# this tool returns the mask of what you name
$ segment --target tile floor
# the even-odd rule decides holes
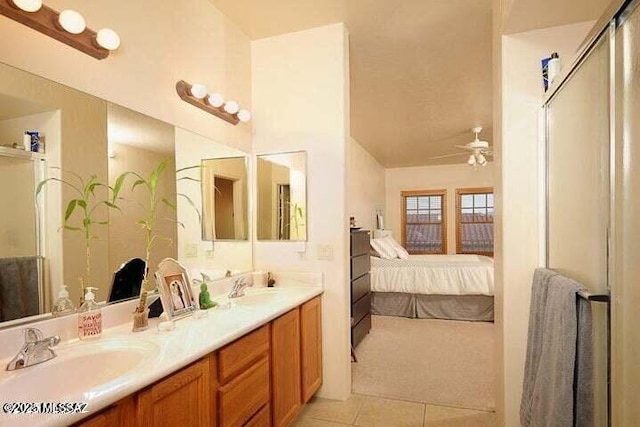
[[[495,414],[491,412],[436,406],[427,404],[388,399],[354,394],[345,401],[337,401],[318,398],[312,399],[302,410],[292,427],[342,427],[347,426],[370,427],[496,427]]]

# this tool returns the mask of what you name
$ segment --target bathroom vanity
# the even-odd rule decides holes
[[[129,324],[107,329],[101,340],[90,343],[79,342],[61,343],[57,357],[42,364],[10,373],[11,377],[0,382],[0,391],[9,386],[16,401],[42,401],[87,402],[88,414],[64,415],[0,415],[0,425],[153,426],[287,426],[295,419],[301,407],[309,400],[322,384],[321,287],[258,288],[235,301],[229,310],[212,310],[204,319],[188,318],[177,321],[175,330],[161,333],[154,328],[132,335]],[[77,367],[93,364],[92,382],[84,386]],[[68,380],[51,385],[52,378],[64,378],[64,369],[71,367]],[[42,379],[42,387],[32,387],[36,378]]]

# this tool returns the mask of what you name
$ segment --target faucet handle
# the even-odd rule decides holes
[[[24,330],[25,342],[26,343],[36,343],[43,340],[44,336],[42,332],[39,329],[35,328],[27,328]]]

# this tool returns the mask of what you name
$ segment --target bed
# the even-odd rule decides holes
[[[476,255],[412,255],[407,259],[384,259],[371,256],[371,267],[372,314],[418,318],[431,318],[472,321],[493,321],[494,307],[493,260],[488,257]]]

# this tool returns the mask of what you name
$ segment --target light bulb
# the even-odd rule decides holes
[[[251,120],[251,114],[248,110],[244,109],[241,109],[238,113],[237,115],[238,119],[242,122],[247,122]]]
[[[476,164],[476,159],[474,154],[471,154],[467,162],[470,166],[472,166]]]
[[[60,13],[58,20],[61,27],[66,31],[72,34],[79,34],[83,32],[86,28],[86,24],[85,20],[80,13],[73,10],[65,10]]]
[[[224,111],[230,114],[235,114],[238,112],[239,108],[239,106],[237,102],[233,101],[228,101],[224,106]]]
[[[478,164],[480,164],[482,166],[486,165],[487,162],[486,159],[483,154],[478,154],[477,159]]]
[[[105,49],[112,51],[117,49],[120,45],[120,39],[117,33],[113,29],[105,28],[98,31],[96,36],[96,40],[97,44]]]
[[[12,0],[12,3],[18,8],[26,12],[36,12],[41,9],[42,5],[42,0]]]
[[[204,85],[200,84],[195,84],[191,86],[190,92],[192,96],[198,99],[203,99],[207,94],[207,89]]]
[[[210,94],[207,100],[208,104],[212,106],[217,108],[221,107],[224,103],[224,99],[221,94],[217,93],[213,93],[215,94]]]

